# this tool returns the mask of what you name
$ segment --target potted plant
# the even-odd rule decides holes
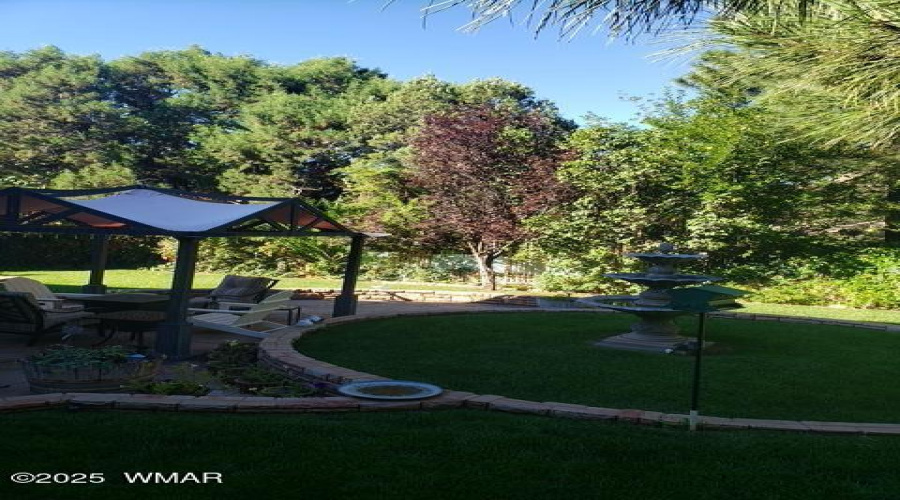
[[[83,348],[57,344],[20,361],[32,391],[36,393],[71,392],[108,392],[120,390],[123,385],[136,381],[153,379],[158,372],[162,359],[129,352],[119,345],[100,348]]]

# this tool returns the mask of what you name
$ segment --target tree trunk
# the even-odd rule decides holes
[[[473,254],[478,265],[481,285],[481,288],[492,291],[496,289],[496,275],[492,267],[494,261],[496,256],[492,254],[474,253]]]

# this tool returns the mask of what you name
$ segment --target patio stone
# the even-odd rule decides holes
[[[580,408],[552,407],[549,414],[556,417],[585,420],[616,420],[621,410],[598,407],[586,407]]]
[[[842,434],[863,434],[863,428],[858,424],[853,423],[835,422],[803,421],[800,422],[808,427],[811,432],[819,433]]]
[[[65,401],[62,394],[54,393],[55,394],[40,395],[22,396],[0,399],[0,411],[10,411],[32,409],[46,408],[50,406],[59,405]]]
[[[749,428],[749,425],[745,423],[735,422],[735,419],[711,416],[700,416],[699,422],[701,427],[711,429],[745,429]]]
[[[469,408],[483,409],[487,407],[491,402],[504,398],[504,396],[494,395],[482,395],[466,400],[465,406]]]
[[[423,409],[437,409],[460,408],[464,406],[465,402],[478,396],[477,394],[469,392],[457,391],[446,391],[438,396],[425,399],[421,401]]]
[[[412,401],[359,401],[359,410],[364,412],[379,411],[419,410],[422,408],[422,403],[417,400]]]
[[[811,429],[804,424],[798,421],[780,420],[752,419],[735,418],[731,420],[737,424],[747,424],[750,429],[779,430],[790,431],[807,432]]]
[[[85,393],[65,393],[64,398],[70,407],[97,408],[113,408],[118,401],[130,398],[131,394]]]
[[[341,397],[312,397],[310,398],[281,398],[276,401],[276,408],[281,410],[302,411],[320,411],[324,412],[359,411],[359,401],[353,398]]]
[[[134,394],[127,398],[118,399],[113,406],[118,409],[145,410],[176,410],[181,402],[188,400],[194,400],[196,396],[174,396],[162,395],[140,394]]]
[[[665,414],[660,417],[659,422],[664,426],[686,426],[688,423],[689,415],[683,414]]]
[[[277,398],[271,397],[247,397],[237,402],[235,409],[238,412],[250,412],[275,409],[277,405]]]
[[[220,397],[219,398],[206,397],[202,398],[197,398],[180,402],[177,407],[178,411],[214,412],[227,412],[234,411],[238,403],[242,398],[230,398],[234,400]]]
[[[524,400],[507,398],[503,398],[489,402],[489,409],[492,410],[513,413],[524,413],[544,415],[548,414],[551,409],[550,405],[542,403]]]

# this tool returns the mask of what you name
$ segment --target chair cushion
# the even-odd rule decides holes
[[[20,277],[12,277],[3,279],[0,283],[5,290],[9,292],[18,292],[31,293],[37,300],[52,299],[57,299],[56,295],[51,291],[42,283],[28,278]]]

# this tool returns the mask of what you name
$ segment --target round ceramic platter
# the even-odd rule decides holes
[[[362,398],[385,400],[407,400],[428,398],[440,394],[443,390],[437,386],[420,382],[406,381],[370,381],[351,383],[338,387],[337,391],[344,395]]]

